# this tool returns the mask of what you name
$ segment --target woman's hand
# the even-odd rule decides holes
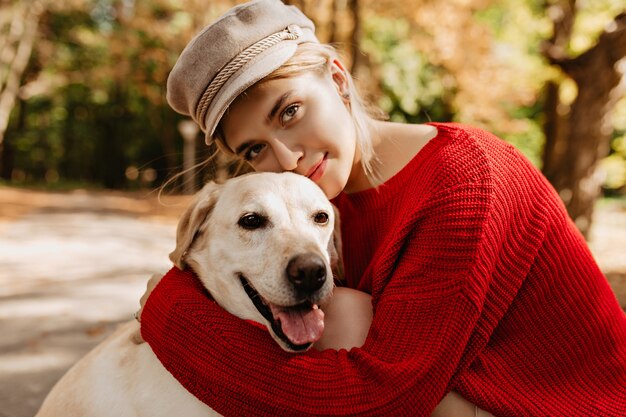
[[[333,295],[329,301],[320,306],[325,315],[325,321],[323,336],[314,344],[314,348],[318,350],[333,349],[337,350],[342,349],[350,349],[354,347],[361,347],[365,341],[372,321],[373,313],[371,301],[371,296],[363,292],[348,288],[342,287],[336,287],[333,291]]]
[[[163,277],[163,274],[153,274],[148,281],[146,290],[140,299],[140,308],[135,314],[135,319],[139,322],[141,322],[141,314],[144,306],[150,294]],[[145,342],[141,334],[141,330],[140,328],[132,335],[131,340],[136,344],[140,344]]]
[[[325,327],[322,337],[313,345],[316,350],[334,349],[349,349],[362,346],[366,340],[373,317],[373,311],[370,295],[360,291],[343,287],[336,287],[329,302],[321,306],[325,316]],[[494,417],[485,411],[478,408],[455,392],[450,392],[442,400],[430,417],[473,417],[478,416],[485,417]],[[160,274],[154,274],[149,279],[146,290],[140,300],[140,309],[135,313],[135,317],[140,323],[142,310],[150,294],[164,276]],[[136,344],[144,343],[140,329],[132,336],[132,341]]]
[[[373,318],[373,313],[370,295],[353,289],[342,287],[336,287],[330,301],[321,307],[325,314],[325,327],[322,337],[313,345],[316,350],[332,349],[350,349],[354,347],[361,347],[365,341]],[[442,400],[434,411],[431,417],[494,417],[489,413],[480,409],[455,392],[449,392]]]

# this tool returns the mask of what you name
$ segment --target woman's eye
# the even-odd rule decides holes
[[[283,125],[287,123],[296,116],[300,106],[299,104],[293,104],[289,106],[282,112],[281,117],[281,122]]]
[[[245,152],[244,157],[245,161],[251,161],[258,157],[258,156],[265,146],[265,144],[256,144],[249,146]]]

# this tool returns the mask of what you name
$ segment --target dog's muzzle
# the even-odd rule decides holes
[[[280,306],[269,302],[262,297],[250,283],[243,274],[239,274],[239,278],[246,293],[258,311],[271,326],[271,330],[284,344],[291,351],[303,351],[307,349],[321,337],[324,327],[324,312],[313,302],[327,279],[326,265],[320,256],[313,254],[306,254],[293,257],[288,264],[286,271],[288,281],[292,284],[299,299],[306,301],[290,306]]]
[[[326,264],[320,256],[314,253],[307,253],[294,256],[289,262],[286,269],[286,273],[287,277],[299,295],[303,297],[307,297],[312,295],[323,286],[326,280]]]

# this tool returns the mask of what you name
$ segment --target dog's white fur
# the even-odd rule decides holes
[[[303,253],[315,253],[324,260],[328,279],[316,293],[314,303],[321,303],[331,295],[333,285],[330,267],[333,238],[334,215],[332,206],[318,187],[305,177],[290,173],[247,174],[220,185],[213,183],[206,186],[183,216],[178,227],[176,248],[169,257],[179,268],[190,266],[218,303],[234,315],[266,325],[275,339],[283,348],[288,349],[284,342],[272,332],[271,326],[255,307],[243,289],[238,275],[243,274],[265,300],[281,306],[295,305],[302,301],[285,276],[286,265],[293,256]],[[208,416],[217,414],[184,389],[160,363],[147,343],[135,344],[132,339],[140,325],[133,321],[125,324],[88,354],[66,373],[50,392],[37,416],[41,417],[132,416]],[[265,227],[253,230],[244,229],[237,222],[248,213],[258,213],[266,217],[268,222]],[[328,214],[328,223],[315,221],[315,215],[321,212]]]

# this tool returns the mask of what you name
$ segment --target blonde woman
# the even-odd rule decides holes
[[[168,80],[168,101],[174,109],[193,118],[205,132],[207,142],[216,140],[221,150],[244,160],[256,171],[292,171],[314,180],[339,209],[341,215],[346,287],[336,298],[330,327],[368,329],[371,304],[373,314],[366,338],[359,348],[315,350],[297,354],[283,352],[262,329],[229,315],[197,288],[191,273],[173,268],[151,292],[142,314],[142,334],[167,369],[192,393],[223,415],[313,415],[428,416],[444,398],[462,405],[464,416],[490,412],[498,416],[626,416],[626,318],[608,284],[549,183],[518,151],[486,131],[457,124],[410,125],[377,120],[366,114],[350,76],[332,48],[316,41],[313,24],[297,9],[275,0],[263,0],[239,5],[198,34],[183,51]]]

